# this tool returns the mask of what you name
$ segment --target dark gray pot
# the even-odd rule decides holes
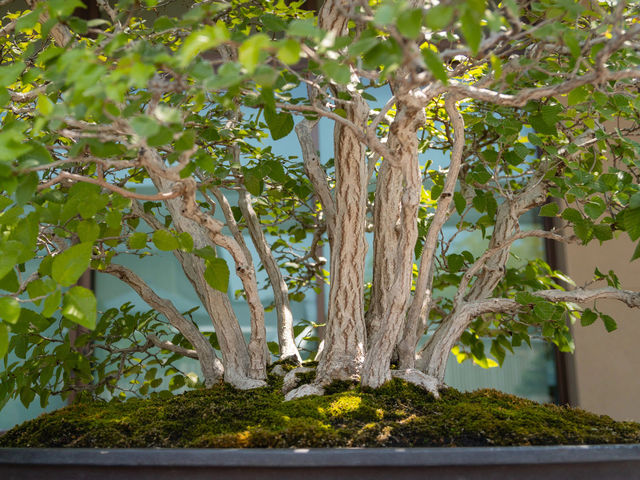
[[[144,480],[241,479],[308,480],[443,479],[514,479],[518,480],[535,479],[551,480],[588,479],[640,479],[640,444],[603,446],[434,448],[346,449],[244,449],[33,449],[0,449],[0,480],[26,480],[121,479]]]

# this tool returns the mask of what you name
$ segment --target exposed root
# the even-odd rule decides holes
[[[324,395],[324,390],[321,386],[314,384],[305,384],[301,386],[292,390],[285,395],[285,401],[289,401],[298,398],[314,395]]]
[[[415,369],[407,369],[405,370],[392,370],[391,374],[393,377],[401,379],[409,383],[416,385],[433,394],[437,398],[439,398],[439,389],[441,385],[437,378],[433,377]]]
[[[298,367],[288,372],[284,377],[282,391],[284,394],[288,394],[291,391],[297,386],[299,381],[297,377],[298,374],[311,372],[315,369],[307,367]]]
[[[288,373],[283,366],[284,365],[279,364],[275,366],[274,366],[270,372],[270,373],[280,377],[284,377]]]
[[[227,375],[225,377],[225,381],[229,383],[239,390],[248,390],[267,386],[266,381],[254,379],[242,376],[235,375],[231,378],[228,378],[231,376]]]

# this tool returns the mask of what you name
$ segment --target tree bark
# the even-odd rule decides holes
[[[325,384],[337,379],[357,379],[365,356],[366,338],[363,295],[364,291],[364,268],[367,245],[365,237],[365,226],[367,191],[367,173],[365,157],[366,147],[360,142],[358,132],[337,122],[334,127],[335,187],[335,219],[330,243],[331,251],[330,267],[331,275],[328,316],[324,339],[325,347],[317,370],[316,383]],[[326,0],[319,14],[319,27],[340,36],[346,33],[348,20],[344,15],[344,10],[350,8],[351,3],[345,0]],[[348,90],[352,97],[350,103],[341,105],[347,113],[346,117],[361,132],[365,130],[369,111],[368,105],[355,90]],[[358,82],[357,75],[353,74],[352,81]]]
[[[462,334],[477,315],[471,315],[467,307],[468,303],[487,299],[505,274],[511,244],[506,240],[519,230],[519,217],[526,212],[545,203],[548,187],[544,179],[545,169],[541,167],[541,171],[530,180],[525,188],[511,198],[507,199],[498,207],[494,229],[489,244],[488,251],[496,251],[484,263],[468,295],[463,295],[475,269],[471,267],[464,277],[454,299],[453,309],[450,315],[444,318],[434,334],[425,345],[420,353],[417,363],[419,369],[443,382],[447,359],[451,350]]]
[[[418,160],[418,145],[417,130],[424,122],[424,111],[399,103],[396,117],[390,128],[388,144],[394,157],[384,159],[377,179],[374,216],[374,265],[371,304],[367,317],[368,350],[362,373],[362,384],[375,388],[391,379],[390,361],[404,323],[411,293],[414,248],[417,238],[417,214],[420,197],[421,181]]]
[[[328,316],[324,339],[325,348],[318,368],[317,377],[318,383],[326,383],[336,379],[355,379],[360,372],[365,353],[366,333],[363,296],[364,290],[364,269],[367,246],[365,235],[366,199],[367,198],[365,148],[351,131],[342,125],[336,124],[334,131],[334,141],[336,180],[335,195],[336,215],[332,239],[330,243],[331,251],[330,267],[331,279]],[[368,109],[364,100],[354,97],[351,105],[347,106],[348,117],[357,124],[363,125],[368,115]]]
[[[301,358],[295,342],[293,327],[293,316],[290,308],[288,287],[263,233],[258,217],[253,208],[250,194],[244,187],[239,192],[239,206],[242,212],[254,245],[269,277],[274,295],[274,300],[277,316],[277,329],[279,345],[280,360],[291,360],[301,364]]]
[[[205,386],[211,387],[222,378],[224,370],[222,363],[216,356],[213,348],[209,342],[192,322],[184,318],[170,301],[159,297],[138,275],[122,265],[110,264],[103,271],[116,277],[126,283],[151,307],[165,316],[172,326],[176,328],[191,344],[197,352],[197,356],[202,370]]]
[[[227,382],[241,389],[255,388],[263,385],[262,379],[251,378],[250,371],[250,353],[229,299],[227,295],[210,287],[204,279],[204,273],[206,268],[204,260],[192,254],[186,253],[181,253],[176,255],[182,266],[184,272],[204,306],[211,319],[219,341],[224,369],[224,377]],[[196,249],[213,245],[205,228],[183,214],[182,210],[182,198],[175,198],[164,202],[172,217],[174,227],[179,232],[186,232],[191,235]],[[149,173],[157,188],[162,191],[172,186],[172,182],[154,173],[152,168],[148,168]]]
[[[445,108],[451,121],[454,132],[453,147],[443,190],[437,203],[436,212],[431,222],[425,240],[416,283],[414,296],[408,311],[403,334],[398,346],[400,368],[414,368],[417,344],[426,330],[430,304],[432,296],[431,288],[434,272],[433,268],[438,238],[445,223],[450,216],[450,207],[453,200],[454,192],[463,158],[463,152],[465,143],[463,118],[456,106],[456,98],[449,95],[445,100]]]

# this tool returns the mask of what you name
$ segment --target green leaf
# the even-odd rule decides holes
[[[378,25],[385,26],[391,23],[395,17],[396,13],[394,6],[388,3],[383,3],[385,4],[380,5],[376,11],[373,19],[374,23]]]
[[[0,87],[7,87],[14,83],[25,67],[25,63],[20,61],[12,64],[4,65],[0,67]]]
[[[632,209],[626,209],[623,219],[624,227],[632,241],[634,242],[640,238],[640,208],[636,208]]]
[[[528,292],[518,292],[515,296],[515,301],[520,304],[523,305],[528,305],[532,304],[534,305],[540,302],[541,300],[540,298],[535,296]]]
[[[62,286],[70,286],[77,282],[80,276],[86,271],[89,266],[92,252],[92,242],[85,242],[71,247],[54,257],[52,262],[51,273],[52,278]]]
[[[244,184],[247,190],[250,193],[255,196],[260,196],[262,192],[263,182],[261,178],[249,172],[244,175]]]
[[[498,342],[497,340],[493,340],[492,342],[492,346],[490,352],[498,362],[500,366],[502,365],[506,355],[506,353],[502,347]]]
[[[581,325],[584,326],[588,326],[592,324],[597,320],[598,316],[596,313],[589,309],[586,309],[581,315]]]
[[[443,29],[449,25],[453,18],[454,10],[451,6],[440,4],[428,9],[425,16],[425,23],[430,29],[435,31]]]
[[[447,256],[447,260],[448,270],[453,273],[457,272],[461,270],[464,264],[464,256],[457,254],[452,254]]]
[[[163,230],[158,230],[154,232],[152,239],[154,244],[159,250],[164,251],[171,251],[179,248],[179,243],[173,234],[167,231]]]
[[[292,36],[309,37],[314,37],[320,32],[314,24],[313,20],[309,19],[296,19],[289,23],[287,30],[288,34]]]
[[[135,117],[129,120],[131,126],[137,135],[144,138],[149,138],[156,134],[160,131],[161,127],[157,120],[147,116],[142,116],[138,117]]]
[[[205,247],[198,249],[194,250],[193,253],[201,258],[205,259],[206,260],[218,258],[216,252],[214,248],[210,246],[205,246]]]
[[[9,342],[9,332],[8,327],[4,324],[0,322],[0,358],[4,358],[7,354]]]
[[[42,115],[47,116],[51,115],[54,109],[54,104],[47,96],[43,95],[38,95],[37,109]]]
[[[17,130],[7,129],[4,131],[0,132],[0,161],[13,161],[17,158],[29,152],[33,147],[27,143],[23,143],[24,135]]]
[[[146,247],[147,241],[147,234],[142,232],[135,232],[130,236],[128,240],[128,244],[131,249],[141,249]]]
[[[14,267],[17,261],[19,253],[19,249],[11,242],[5,242],[0,248],[0,278],[4,278]]]
[[[613,232],[610,225],[606,224],[593,225],[593,235],[601,242],[607,241],[613,239]]]
[[[15,324],[18,319],[20,315],[21,308],[19,302],[15,298],[11,297],[0,297],[0,318],[10,323]]]
[[[38,7],[32,11],[23,16],[18,19],[15,26],[15,29],[18,33],[29,29],[33,29],[39,21],[39,16],[42,10],[41,6],[39,4]]]
[[[199,30],[192,32],[185,40],[177,55],[180,65],[183,67],[187,66],[199,53],[216,47],[230,39],[230,33],[223,21],[219,21],[213,26],[206,26]]]
[[[260,17],[260,19],[265,28],[274,32],[278,32],[286,30],[287,24],[279,17],[275,15],[271,14],[265,14]]]
[[[335,60],[327,60],[322,67],[323,72],[330,78],[339,84],[348,84],[351,80],[351,71],[348,64]]]
[[[638,258],[640,258],[640,243],[639,243],[634,251],[633,255],[632,256],[631,261],[633,261]]]
[[[222,292],[226,293],[228,289],[229,277],[230,273],[226,262],[220,258],[206,260],[206,268],[204,274],[205,279],[211,287]]]
[[[80,286],[73,286],[65,295],[63,301],[62,314],[68,319],[91,330],[95,328],[96,320],[96,312],[97,304],[96,299],[92,291]]]
[[[557,215],[559,208],[557,204],[553,202],[551,202],[544,205],[540,208],[539,216],[544,217],[553,217],[557,216]]]
[[[640,208],[640,192],[637,192],[631,196],[629,200],[629,208],[633,209],[638,208]]]
[[[100,232],[100,227],[93,219],[89,219],[78,223],[76,230],[81,242],[92,242],[96,240],[99,236]]]
[[[191,252],[193,250],[194,244],[193,240],[191,236],[188,232],[182,232],[178,234],[177,238],[179,243],[180,249],[181,249],[187,252]]]
[[[583,218],[579,211],[571,207],[568,207],[562,212],[561,217],[564,219],[574,223],[580,222]]]
[[[259,33],[248,38],[238,49],[238,60],[245,68],[249,73],[253,73],[260,61],[261,52],[270,46],[271,42],[267,34]]]
[[[60,17],[65,17],[71,15],[76,8],[83,8],[86,6],[79,0],[50,0],[47,2],[50,15],[55,18]]]
[[[599,218],[604,212],[606,208],[606,205],[602,199],[598,197],[592,197],[589,202],[585,204],[584,209],[586,214],[593,219]]]
[[[44,300],[43,307],[41,314],[45,317],[51,317],[57,310],[59,306],[62,298],[62,294],[60,290],[56,290]]]
[[[467,44],[470,48],[474,55],[477,54],[482,38],[482,31],[479,19],[468,9],[467,9],[461,18],[461,29]]]
[[[553,304],[549,302],[543,301],[539,301],[535,306],[533,311],[536,316],[542,320],[549,320],[552,318],[555,308]]]
[[[581,53],[581,48],[580,43],[578,39],[574,33],[570,30],[566,30],[564,34],[563,39],[565,43],[569,49],[572,56],[576,58],[580,57]]]
[[[401,34],[408,38],[414,39],[420,34],[422,23],[422,9],[413,9],[405,11],[400,14],[396,22],[396,25]]]
[[[462,215],[466,207],[466,201],[464,197],[460,192],[456,191],[457,192],[454,192],[453,198],[456,210],[458,214],[458,215]]]
[[[600,317],[602,320],[604,324],[605,328],[609,333],[616,330],[618,328],[616,323],[614,319],[608,315],[601,313],[600,312]]]
[[[293,118],[291,114],[287,112],[276,113],[275,109],[265,108],[264,114],[266,122],[271,134],[273,140],[278,140],[285,137],[293,130],[294,124]]]
[[[585,101],[589,96],[589,89],[585,86],[581,86],[571,91],[568,95],[568,105],[571,106],[579,104]]]
[[[301,48],[299,42],[292,39],[285,39],[280,45],[277,52],[277,58],[285,64],[290,65],[295,64],[299,61]]]
[[[447,73],[442,61],[437,53],[428,48],[424,48],[422,51],[422,55],[425,63],[436,79],[439,80],[446,85],[448,80]]]

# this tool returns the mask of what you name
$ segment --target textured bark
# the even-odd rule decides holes
[[[548,186],[543,180],[544,170],[531,179],[526,187],[512,198],[499,205],[496,215],[496,221],[489,245],[488,250],[495,252],[483,261],[482,267],[468,295],[464,296],[466,286],[474,272],[480,270],[471,267],[464,277],[454,299],[453,311],[442,322],[434,334],[425,345],[420,353],[417,363],[419,369],[443,382],[448,355],[462,334],[477,315],[470,315],[467,306],[469,302],[475,302],[489,298],[496,286],[504,276],[511,245],[507,240],[519,230],[519,217],[526,212],[545,203]]]
[[[204,273],[206,268],[204,260],[192,254],[176,252],[176,256],[180,262],[184,272],[205,308],[211,319],[219,341],[224,369],[224,380],[240,389],[255,388],[263,385],[262,379],[251,378],[249,371],[250,367],[250,357],[248,348],[229,299],[227,295],[212,288],[205,282]],[[192,238],[196,249],[212,245],[207,231],[200,225],[182,214],[182,199],[178,198],[165,201],[166,206],[172,217],[174,228],[179,232],[188,232]],[[173,182],[163,178],[157,172],[153,172],[153,166],[148,169],[158,190],[171,189]]]
[[[165,316],[172,326],[178,330],[191,344],[195,349],[203,374],[205,385],[209,387],[218,382],[222,377],[224,369],[222,364],[216,356],[212,346],[192,322],[184,318],[170,301],[160,297],[137,275],[126,267],[115,264],[110,264],[103,271],[116,277],[126,283],[151,307]],[[162,343],[156,343],[154,338],[149,339],[159,347],[165,348]]]
[[[231,237],[222,234],[223,223],[204,213],[200,209],[196,201],[196,185],[193,179],[184,179],[185,191],[182,198],[180,214],[188,219],[192,220],[204,228],[208,237],[212,242],[228,251],[231,255],[235,263],[235,270],[243,285],[250,313],[251,331],[251,336],[248,348],[249,352],[249,364],[248,377],[261,381],[266,379],[266,366],[269,360],[269,353],[267,348],[266,333],[264,318],[264,309],[260,300],[255,271],[254,267],[246,257],[240,244]]]
[[[438,200],[436,212],[432,220],[425,240],[416,283],[414,297],[409,308],[403,334],[398,346],[400,368],[414,368],[417,344],[427,327],[427,318],[432,295],[431,288],[434,272],[433,268],[438,238],[443,227],[450,215],[450,208],[462,161],[465,140],[464,133],[464,121],[455,104],[457,99],[448,95],[445,101],[445,108],[451,121],[454,132],[453,148],[443,190]]]
[[[417,214],[420,196],[421,182],[418,160],[418,145],[417,130],[424,121],[423,109],[415,109],[400,103],[395,119],[391,125],[388,143],[393,157],[384,160],[377,180],[374,217],[374,263],[371,305],[367,317],[368,353],[362,370],[362,384],[374,388],[391,379],[390,362],[399,335],[403,328],[411,291],[414,248],[417,238]]]
[[[305,170],[306,174],[313,186],[315,193],[320,201],[322,207],[322,211],[328,227],[329,236],[331,237],[335,218],[335,206],[327,180],[327,176],[320,163],[316,147],[313,141],[311,121],[304,120],[294,127],[301,147]]]
[[[366,200],[367,195],[366,178],[365,148],[350,130],[336,123],[334,134],[334,141],[336,180],[335,194],[336,214],[332,239],[330,243],[331,249],[330,271],[331,279],[328,316],[324,339],[325,345],[317,376],[319,383],[325,383],[337,379],[351,379],[357,376],[364,360],[366,336],[363,295],[364,287],[364,267],[367,245],[365,234]],[[362,124],[368,115],[368,109],[362,100],[358,101],[354,98],[354,103],[348,107],[348,116]]]
[[[277,329],[279,345],[280,360],[290,359],[300,364],[301,358],[295,342],[293,327],[293,317],[290,306],[288,288],[262,230],[256,213],[253,208],[250,193],[243,187],[239,192],[239,206],[245,219],[251,238],[268,275],[272,288],[277,316]]]
[[[366,147],[359,140],[365,127],[369,112],[368,106],[356,91],[350,91],[352,98],[350,103],[341,105],[345,110],[347,119],[354,125],[355,129],[336,122],[334,129],[335,183],[335,219],[332,236],[330,240],[331,252],[330,268],[331,274],[328,315],[324,338],[324,350],[317,371],[316,382],[321,385],[337,379],[355,379],[359,374],[364,359],[366,344],[363,295],[364,287],[364,266],[367,247],[365,236],[365,226],[367,191],[367,174],[365,156]],[[345,0],[326,0],[319,14],[319,26],[339,36],[346,34],[348,21],[344,15],[345,9],[349,9],[352,3]],[[355,74],[351,76],[354,82],[359,81]],[[289,394],[296,396],[295,390]]]

